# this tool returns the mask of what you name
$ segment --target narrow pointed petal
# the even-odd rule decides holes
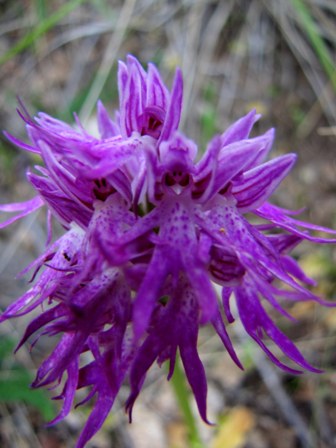
[[[0,317],[0,323],[8,319],[24,315],[28,313],[34,309],[44,301],[46,297],[43,294],[40,298],[36,298],[38,291],[36,287],[33,287],[13,303],[7,307],[7,308],[4,312]]]
[[[43,327],[47,324],[61,317],[66,315],[66,307],[64,304],[60,304],[44,312],[38,316],[32,321],[30,323],[27,327],[24,334],[14,352],[18,351],[21,346],[37,331]]]
[[[83,167],[82,172],[89,179],[94,179],[106,177],[112,174],[121,167],[135,155],[136,151],[140,151],[143,146],[142,142],[136,138],[130,139],[125,142],[105,141],[104,143],[96,145],[95,151],[101,153],[99,160],[95,163],[92,163],[91,166]]]
[[[76,444],[76,448],[84,448],[87,443],[99,430],[102,426],[108,415],[113,405],[114,400],[107,391],[102,390],[101,392],[98,392],[98,398],[90,415],[89,416],[84,428]]]
[[[85,334],[79,332],[75,333],[65,333],[60,341],[52,353],[47,359],[45,359],[39,368],[35,379],[31,386],[35,388],[54,383],[64,372],[69,366],[72,360],[82,351],[83,345],[87,337]]]
[[[159,139],[159,143],[168,139],[178,127],[181,115],[183,94],[183,83],[181,71],[177,68],[172,89],[169,104],[160,138]]]
[[[138,122],[138,118],[141,114],[141,100],[135,78],[132,72],[127,86],[125,98],[125,104],[126,124],[127,136],[131,136],[132,131],[140,132],[140,130]]]
[[[233,182],[232,192],[237,202],[237,206],[241,212],[247,212],[257,208],[266,201],[268,197],[272,194],[291,169],[296,159],[295,154],[289,154],[267,162],[262,165],[245,172],[240,179]]]
[[[121,131],[122,135],[126,137],[128,134],[126,127],[126,106],[125,104],[126,100],[125,95],[126,97],[126,91],[129,75],[127,67],[122,61],[118,61],[118,90],[119,94],[120,112],[120,123]]]
[[[229,144],[246,139],[248,137],[251,130],[256,121],[258,121],[261,116],[262,115],[256,114],[256,110],[252,110],[246,115],[238,120],[232,125],[223,133],[221,137],[223,146],[229,145]]]
[[[50,179],[39,176],[29,172],[27,176],[31,183],[39,193],[54,215],[62,224],[66,228],[69,226],[70,222],[75,222],[82,227],[87,227],[93,212],[84,205],[78,206],[78,202],[71,199],[67,196],[50,181]]]
[[[270,221],[277,226],[290,232],[295,235],[307,240],[318,243],[335,243],[336,239],[326,238],[314,236],[310,234],[305,230],[301,230],[300,228],[306,229],[318,232],[321,232],[329,234],[336,234],[336,230],[312,224],[307,222],[294,219],[288,216],[288,211],[279,207],[267,203],[262,204],[254,213],[261,217]]]
[[[97,116],[99,133],[103,139],[111,138],[120,134],[120,131],[118,127],[111,119],[106,109],[101,101],[98,101],[97,108]]]
[[[69,366],[67,370],[67,375],[68,375],[63,394],[64,398],[64,402],[61,411],[53,420],[48,423],[48,427],[55,424],[62,420],[70,413],[74,400],[78,381],[78,377],[79,367],[78,359],[75,358],[73,362]]]
[[[183,338],[179,345],[181,357],[188,381],[193,391],[201,418],[208,424],[212,424],[207,420],[207,407],[206,403],[207,395],[207,385],[204,367],[198,355],[197,348],[197,329],[195,325],[189,325],[184,334]]]
[[[141,87],[142,89],[145,88],[146,78],[147,75],[146,72],[137,58],[130,54],[128,54],[127,57],[127,65],[130,67],[135,67],[137,70],[139,74],[141,82]]]
[[[153,254],[153,258],[147,270],[146,275],[139,289],[133,310],[133,316],[134,334],[135,340],[138,340],[143,334],[147,327],[156,302],[160,296],[160,291],[164,281],[168,273],[168,267],[162,255],[158,250]]]
[[[205,269],[201,266],[197,267],[197,265],[195,269],[189,269],[187,274],[191,283],[195,289],[199,304],[201,313],[200,318],[200,323],[204,324],[210,321],[214,316],[216,312],[218,306],[218,302],[217,297],[208,275]]]
[[[260,275],[256,275],[252,270],[249,273],[254,282],[254,286],[257,292],[259,292],[261,296],[265,298],[273,307],[275,309],[281,314],[288,319],[292,321],[296,321],[296,319],[287,312],[278,302],[275,296],[273,286],[268,282],[263,279]]]
[[[303,240],[299,236],[290,234],[277,234],[275,235],[267,235],[267,239],[271,242],[272,246],[276,248],[276,250],[282,254],[287,254],[297,246]]]
[[[217,231],[219,239],[221,234],[221,228],[224,232],[222,234],[223,244],[228,245],[235,251],[243,267],[247,270],[258,272],[261,277],[265,277],[271,280],[274,276],[302,294],[302,297],[311,300],[316,300],[316,296],[295,281],[284,269],[281,262],[281,255],[276,253],[272,248],[268,249],[269,242],[262,234],[258,235],[258,231],[252,227],[244,217],[240,215],[236,208],[228,204],[224,204],[213,209],[211,214],[208,218],[207,223],[201,224],[207,227],[212,223]]]
[[[122,99],[124,90],[126,87],[128,76],[128,70],[127,66],[123,61],[119,60],[118,63],[118,81],[119,95],[119,99]]]
[[[146,103],[146,93],[147,85],[146,87],[147,74],[146,72],[138,60],[133,56],[129,54],[127,57],[127,64],[129,68],[130,73],[136,80],[137,88],[136,92],[139,94],[140,106],[140,110],[144,110]]]
[[[244,171],[245,167],[249,165],[257,158],[260,151],[264,149],[256,139],[246,140],[242,142],[236,142],[229,145],[218,155],[219,149],[220,139],[216,140],[214,139],[209,149],[210,158],[207,153],[199,163],[196,170],[201,174],[196,173],[194,180],[195,184],[201,183],[205,173],[211,173],[209,180],[201,199],[202,202],[208,201],[217,193],[227,187],[230,181],[234,180],[235,177]],[[216,158],[216,162],[212,161]]]
[[[159,72],[153,64],[149,63],[148,66],[148,71],[147,92],[146,105],[154,105],[159,107],[163,110],[166,110],[168,103],[168,98],[169,96],[168,91],[161,79]]]
[[[287,256],[286,256],[282,258],[282,261],[284,265],[286,270],[300,281],[309,285],[313,286],[317,286],[317,282],[313,279],[307,276],[303,270],[301,268],[298,263],[294,258]]]
[[[297,370],[289,368],[282,363],[276,358],[271,353],[266,347],[262,339],[262,334],[260,330],[264,331],[270,339],[274,341],[287,357],[303,368],[315,372],[321,372],[309,364],[296,347],[274,324],[268,316],[261,305],[259,300],[254,290],[253,284],[246,280],[244,284],[236,289],[235,292],[239,314],[243,324],[246,330],[249,334],[261,347],[272,360],[281,368],[290,372],[297,373]]]
[[[123,88],[120,113],[120,124],[122,133],[124,137],[130,137],[133,131],[141,132],[139,118],[142,112],[142,97],[144,96],[143,87],[143,81],[137,66],[134,64],[130,64],[130,66],[127,70],[127,81],[125,87]],[[120,64],[120,76],[122,85],[125,81],[126,73],[124,67]]]
[[[132,422],[132,412],[134,404],[144,383],[147,372],[157,357],[164,342],[161,338],[153,333],[151,333],[137,351],[137,355],[132,363],[130,374],[130,385],[131,389],[130,394],[126,402],[125,408],[129,415],[129,421]]]
[[[217,333],[221,339],[225,347],[230,355],[232,359],[240,369],[244,370],[242,365],[234,349],[231,341],[227,332],[221,315],[218,309],[217,312],[215,316],[212,320],[211,322]]]
[[[225,151],[221,152],[218,163],[218,173],[217,175],[220,181],[219,187],[223,188],[228,181],[232,180],[238,173],[242,173],[249,164],[258,157],[258,154],[264,150],[257,139],[252,139],[250,140],[246,140],[242,142],[233,143],[225,148]]]
[[[274,141],[275,133],[275,129],[270,129],[262,135],[258,137],[251,139],[253,141],[259,143],[259,149],[256,153],[255,158],[252,158],[246,166],[245,169],[246,170],[252,169],[264,161],[268,155],[272,147]]]
[[[229,323],[233,323],[235,320],[233,315],[231,311],[230,303],[230,299],[233,291],[233,288],[229,287],[223,287],[222,290],[222,301],[225,315]]]
[[[18,147],[23,149],[29,152],[40,154],[41,152],[39,148],[35,146],[30,145],[26,143],[11,135],[9,132],[5,131],[3,133],[6,138],[13,144]]]
[[[0,229],[5,227],[35,211],[42,207],[44,203],[40,196],[36,196],[36,197],[30,200],[21,203],[3,204],[0,205],[0,211],[9,212],[21,212],[5,221],[0,223]]]

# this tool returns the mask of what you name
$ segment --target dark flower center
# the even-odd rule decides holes
[[[145,108],[144,112],[139,118],[141,123],[141,135],[148,135],[156,139],[159,138],[162,130],[165,114],[164,110],[156,106],[152,106]]]
[[[190,176],[189,173],[186,173],[181,170],[177,169],[178,170],[173,170],[165,174],[164,179],[164,181],[165,185],[171,187],[175,185],[180,185],[181,187],[185,187],[189,185],[190,180]]]
[[[190,174],[180,167],[176,167],[165,173],[163,177],[163,184],[170,190],[174,191],[174,193],[178,195],[182,193],[190,184],[191,178]]]
[[[93,190],[94,196],[98,199],[102,201],[106,201],[107,197],[116,192],[115,188],[114,188],[107,182],[105,178],[101,178],[103,179],[98,179],[94,180],[94,186]]]

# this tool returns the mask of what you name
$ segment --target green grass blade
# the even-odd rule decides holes
[[[317,27],[310,13],[309,8],[304,0],[291,0],[294,8],[298,15],[301,25],[310,41],[313,48],[317,56],[335,91],[336,91],[336,68],[325,43],[319,32]]]
[[[62,6],[54,13],[47,17],[39,24],[19,40],[19,41],[0,57],[0,65],[6,62],[30,46],[39,38],[49,30],[52,28],[61,20],[82,3],[86,0],[73,0],[68,2],[67,2]]]
[[[37,14],[38,17],[40,21],[43,20],[45,20],[47,17],[47,10],[46,1],[44,0],[35,0],[35,6]]]

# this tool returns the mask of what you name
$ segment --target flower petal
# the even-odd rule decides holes
[[[207,420],[207,408],[206,404],[207,392],[207,384],[204,367],[198,355],[197,348],[197,335],[198,331],[197,326],[197,321],[191,322],[186,328],[184,333],[182,333],[182,339],[180,342],[179,347],[182,361],[188,381],[193,391],[201,418],[208,424],[212,424]]]
[[[256,110],[252,110],[246,115],[238,120],[232,125],[223,133],[221,137],[222,141],[222,145],[225,146],[235,142],[243,140],[247,138],[252,128],[256,121],[258,121],[261,116],[262,115],[256,114]]]
[[[163,83],[160,75],[156,67],[151,63],[149,63],[148,66],[147,95],[146,100],[146,106],[156,106],[160,108],[166,112],[168,104],[169,93],[167,89]]]
[[[287,357],[303,368],[313,372],[319,373],[320,371],[309,364],[295,346],[274,324],[262,307],[256,293],[253,285],[247,277],[243,284],[235,289],[235,294],[237,301],[237,305],[240,317],[247,332],[260,346],[271,359],[282,369],[291,373],[300,373],[300,371],[291,368],[279,361],[267,348],[262,340],[262,330],[266,333],[270,339],[274,341]]]
[[[241,212],[247,212],[257,208],[267,200],[291,169],[296,159],[295,154],[288,154],[265,163],[244,173],[239,180],[234,180],[233,182],[232,193],[237,201],[237,206]]]
[[[279,207],[267,203],[262,204],[254,213],[261,217],[270,221],[275,225],[290,232],[295,235],[307,240],[318,243],[335,243],[336,239],[317,237],[310,234],[307,231],[299,229],[301,228],[321,232],[332,234],[336,234],[336,230],[312,224],[307,222],[294,219],[288,216],[288,211]]]
[[[170,96],[170,100],[166,114],[164,123],[163,127],[158,143],[163,141],[168,140],[173,133],[178,127],[180,119],[182,107],[183,91],[183,83],[181,71],[177,68]]]
[[[101,101],[98,101],[97,106],[97,116],[98,126],[99,132],[102,138],[103,139],[110,138],[116,136],[120,134],[120,130],[118,126],[112,121],[106,109]]]
[[[56,398],[64,398],[64,402],[61,411],[53,420],[48,423],[48,427],[55,424],[62,420],[70,413],[75,396],[78,381],[79,363],[76,357],[69,366],[67,370],[67,375],[68,375],[67,379],[62,396]]]
[[[85,425],[76,444],[76,448],[84,448],[87,443],[99,430],[102,426],[108,415],[114,403],[114,399],[109,395],[107,387],[105,391],[105,389],[101,386],[98,394],[98,398],[94,405],[93,409],[89,416]]]
[[[218,309],[217,312],[215,316],[212,320],[211,322],[217,333],[220,337],[225,347],[230,355],[232,359],[240,369],[244,370],[242,365],[235,351],[234,350],[232,343],[227,332],[221,315]]]
[[[0,223],[0,229],[5,227],[35,211],[42,207],[44,203],[40,196],[36,196],[36,197],[32,199],[25,202],[20,203],[2,204],[0,206],[0,211],[9,212],[15,212],[19,211],[19,213],[13,217],[5,221]]]

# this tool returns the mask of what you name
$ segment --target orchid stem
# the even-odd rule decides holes
[[[198,431],[197,424],[193,413],[190,404],[190,393],[187,386],[184,373],[182,370],[179,358],[179,355],[177,355],[174,371],[171,381],[178,405],[183,416],[184,422],[188,429],[188,441],[191,448],[205,448]]]

